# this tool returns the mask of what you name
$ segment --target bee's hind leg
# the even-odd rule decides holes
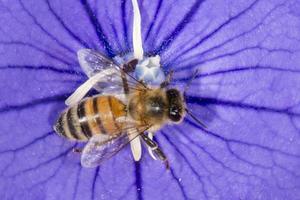
[[[156,142],[151,139],[144,133],[142,133],[141,136],[143,140],[146,144],[147,146],[151,148],[151,149],[155,155],[155,157],[156,157],[162,161],[165,165],[168,170],[170,167],[168,160],[165,154],[164,153],[159,147]]]

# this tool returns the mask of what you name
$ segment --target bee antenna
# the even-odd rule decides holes
[[[190,116],[191,116],[191,118],[195,120],[198,124],[206,129],[207,127],[204,123],[199,120],[191,111],[186,108],[185,109],[186,113]]]
[[[184,97],[186,97],[186,93],[190,86],[192,82],[196,77],[198,75],[199,71],[200,70],[196,69],[192,76],[187,83],[184,89],[183,93]]]

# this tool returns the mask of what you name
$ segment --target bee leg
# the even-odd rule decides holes
[[[148,146],[148,151],[151,157],[155,160],[156,160],[158,159],[154,156],[152,148]],[[153,133],[152,132],[148,132],[148,136],[152,141],[153,139]]]
[[[142,133],[141,136],[143,140],[151,149],[157,158],[161,160],[165,164],[166,168],[166,169],[170,169],[170,166],[167,158],[163,151],[160,149],[156,142],[149,138],[146,134]]]
[[[71,150],[75,153],[77,153],[81,154],[83,150],[84,149],[78,148],[74,148]]]
[[[135,70],[136,66],[138,63],[138,59],[135,59],[131,60],[127,63],[123,65],[123,70],[128,73],[129,72],[133,72]]]
[[[164,88],[168,86],[170,83],[172,79],[173,75],[173,70],[171,70],[168,74],[165,81],[160,84],[160,88]]]

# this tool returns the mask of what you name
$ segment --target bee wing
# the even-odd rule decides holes
[[[66,99],[65,104],[69,106],[75,105],[86,95],[89,90],[97,85],[98,89],[98,91],[101,91],[100,94],[123,94],[123,88],[121,79],[119,75],[116,75],[116,73],[114,69],[106,69],[96,74],[90,78],[84,83],[77,88],[74,93]],[[101,86],[102,90],[99,90]]]
[[[75,90],[75,91],[64,103],[69,106],[77,104],[87,93],[91,88],[94,88],[102,94],[123,94],[123,85],[120,71],[121,67],[116,64],[110,59],[96,51],[89,49],[82,49],[77,52],[79,62],[82,69],[89,78],[88,80]]]
[[[128,83],[127,83],[131,88],[135,88],[136,84],[141,85],[145,87],[142,83],[133,77],[132,75],[128,74],[128,72],[133,72],[136,64],[139,62],[134,59],[126,63],[126,70],[121,66],[115,62],[111,59],[106,57],[106,56],[101,54],[101,53],[91,49],[82,49],[77,52],[79,62],[82,69],[89,78],[91,78],[99,74],[104,73],[104,76],[99,75],[97,82],[93,87],[97,90],[102,93],[115,93],[123,92],[123,84],[122,75],[125,75]]]
[[[124,131],[121,135],[114,137],[109,136],[105,135],[96,135],[91,138],[84,148],[81,157],[81,164],[83,167],[87,167],[89,168],[99,166],[103,161],[107,160],[113,156],[121,150],[129,143],[137,137],[143,132],[147,129],[145,129],[141,131],[140,132],[138,128],[133,128],[131,129],[135,131],[130,131],[130,137],[127,132],[128,131]]]
[[[77,104],[87,93],[91,88],[95,88],[101,94],[117,95],[121,100],[125,100],[124,92],[124,88],[123,84],[122,75],[126,76],[128,87],[129,88],[135,89],[137,84],[141,84],[145,88],[147,87],[138,81],[132,76],[123,70],[122,66],[120,66],[110,59],[98,52],[90,49],[82,49],[77,52],[80,65],[83,70],[89,78],[88,80],[75,90],[75,91],[65,102],[66,105],[71,106]]]
[[[91,49],[80,49],[77,53],[77,55],[80,65],[82,69],[88,77],[91,77],[106,69],[117,69],[121,66],[119,66],[110,59],[98,52]]]

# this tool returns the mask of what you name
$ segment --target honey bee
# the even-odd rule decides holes
[[[95,167],[111,157],[121,150],[125,146],[130,143],[132,148],[133,154],[136,161],[140,159],[140,143],[139,138],[141,138],[147,146],[152,157],[157,158],[164,162],[167,168],[169,168],[168,159],[158,145],[152,138],[153,133],[160,129],[165,125],[169,123],[180,123],[187,113],[191,114],[187,109],[184,100],[183,94],[178,90],[174,88],[167,88],[171,79],[172,73],[157,87],[150,87],[139,81],[130,75],[137,63],[137,60],[133,59],[121,66],[103,55],[93,50],[87,49],[83,49],[78,52],[78,59],[83,70],[90,78],[77,89],[65,102],[69,107],[61,113],[53,129],[61,136],[71,140],[87,142],[87,143],[82,151],[81,160],[82,167]],[[99,91],[99,94],[88,98],[83,98],[92,87]]]

